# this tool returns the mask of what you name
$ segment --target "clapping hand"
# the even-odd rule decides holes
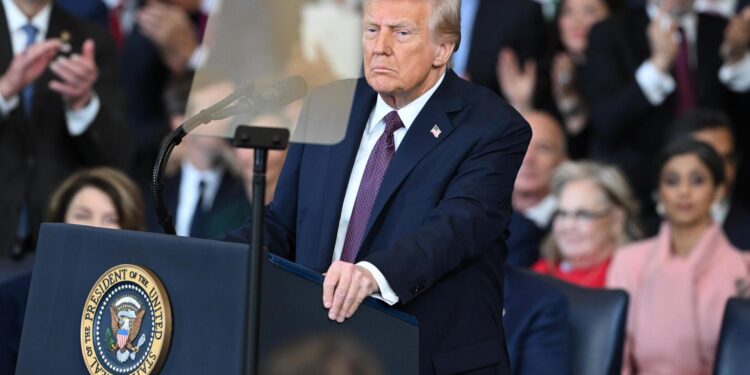
[[[532,60],[528,60],[523,64],[523,68],[519,67],[519,61],[514,51],[508,48],[504,48],[500,52],[497,63],[497,75],[501,90],[503,94],[510,104],[520,112],[524,112],[532,109],[532,104],[536,80],[536,62]]]
[[[50,64],[50,68],[56,75],[58,79],[49,82],[49,88],[61,94],[68,107],[73,110],[80,109],[87,105],[93,96],[93,87],[98,78],[99,73],[95,58],[95,44],[93,40],[87,39],[83,45],[81,54],[73,54],[69,57],[58,57],[55,61]]]
[[[678,52],[678,41],[675,36],[678,35],[678,29],[676,24],[672,18],[662,9],[659,13],[650,23],[647,31],[651,54],[650,60],[656,68],[665,73],[670,71]]]
[[[721,46],[720,51],[724,61],[730,64],[734,63],[740,60],[746,53],[750,44],[750,7],[746,7],[738,14],[731,19],[725,30],[724,39]]]
[[[21,92],[24,87],[35,82],[40,77],[59,50],[61,45],[60,41],[56,39],[52,39],[44,42],[32,45],[25,51],[15,56],[6,71],[0,79],[0,94],[4,99],[9,99]]]

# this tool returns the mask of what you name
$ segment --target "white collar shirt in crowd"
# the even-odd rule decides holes
[[[189,162],[185,161],[182,164],[177,211],[175,226],[176,234],[180,236],[189,236],[192,220],[199,197],[200,183],[204,182],[203,198],[202,205],[205,210],[209,210],[212,206],[221,183],[224,172],[224,168],[216,168],[204,171],[199,170]]]
[[[460,15],[461,27],[461,39],[460,48],[453,54],[453,70],[460,76],[465,76],[468,71],[468,62],[474,25],[479,6],[479,0],[462,0],[461,3]]]
[[[6,19],[11,38],[12,49],[14,55],[18,55],[26,48],[27,40],[27,35],[22,29],[26,24],[31,23],[37,30],[36,37],[34,43],[38,43],[45,40],[48,29],[49,21],[52,7],[52,3],[48,4],[41,10],[30,20],[12,0],[2,0],[6,15]]]
[[[538,227],[543,229],[548,227],[557,208],[557,199],[553,195],[549,194],[537,204],[525,211],[524,216],[535,223]]]

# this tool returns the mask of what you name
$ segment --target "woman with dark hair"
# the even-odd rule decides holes
[[[48,218],[52,222],[60,222],[117,229],[144,230],[144,206],[139,189],[126,175],[112,168],[102,167],[82,170],[68,177],[58,188],[52,196]]]
[[[572,159],[586,158],[587,150],[587,139],[588,109],[584,99],[579,79],[585,60],[589,31],[593,25],[605,19],[619,8],[619,2],[615,0],[560,0],[553,22],[551,47],[546,59],[538,65],[533,61],[527,61],[523,67],[519,67],[518,59],[512,50],[505,48],[499,55],[497,77],[503,94],[516,109],[523,114],[535,107],[557,114],[564,126],[568,144],[568,152]]]
[[[117,229],[144,230],[143,202],[137,186],[126,175],[112,168],[100,167],[78,171],[70,176],[57,188],[52,197],[48,217],[49,221]],[[31,279],[31,274],[26,274],[0,285],[0,349],[0,375],[14,373],[19,348],[23,322]]]
[[[721,159],[713,149],[705,143],[690,139],[679,139],[665,147],[657,159],[657,180],[659,205],[663,218],[661,229],[656,237],[630,245],[618,251],[611,265],[607,280],[607,287],[625,289],[630,295],[630,299],[624,359],[624,374],[648,373],[711,374],[726,299],[741,293],[750,275],[747,258],[730,244],[720,227],[712,222],[710,205],[721,196],[724,180],[724,173]]]

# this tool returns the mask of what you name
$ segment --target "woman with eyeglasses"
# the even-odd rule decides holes
[[[552,231],[543,243],[541,251],[543,258],[531,268],[537,272],[553,276],[576,285],[599,288],[604,286],[607,272],[612,256],[618,247],[642,236],[637,221],[638,205],[625,178],[616,168],[589,161],[563,163],[555,172],[552,179],[552,192],[558,201],[558,207],[552,222]]]
[[[730,244],[720,227],[712,221],[710,208],[713,202],[720,198],[724,181],[724,174],[721,160],[717,153],[707,144],[691,139],[680,139],[667,145],[657,159],[657,190],[663,221],[657,236],[619,250],[613,261],[607,280],[607,286],[626,290],[630,296],[623,374],[654,373],[691,375],[708,374],[712,371],[715,351],[726,301],[746,287],[749,271],[746,257]]]

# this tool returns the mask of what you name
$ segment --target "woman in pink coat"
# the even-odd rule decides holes
[[[727,299],[737,294],[738,288],[747,282],[749,271],[747,259],[730,244],[720,228],[711,221],[710,207],[722,194],[723,172],[721,159],[711,147],[701,142],[684,139],[668,145],[657,160],[659,205],[664,221],[656,237],[627,246],[616,254],[607,277],[607,287],[625,289],[630,296],[623,374],[666,374],[695,375],[711,373],[724,310]]]

